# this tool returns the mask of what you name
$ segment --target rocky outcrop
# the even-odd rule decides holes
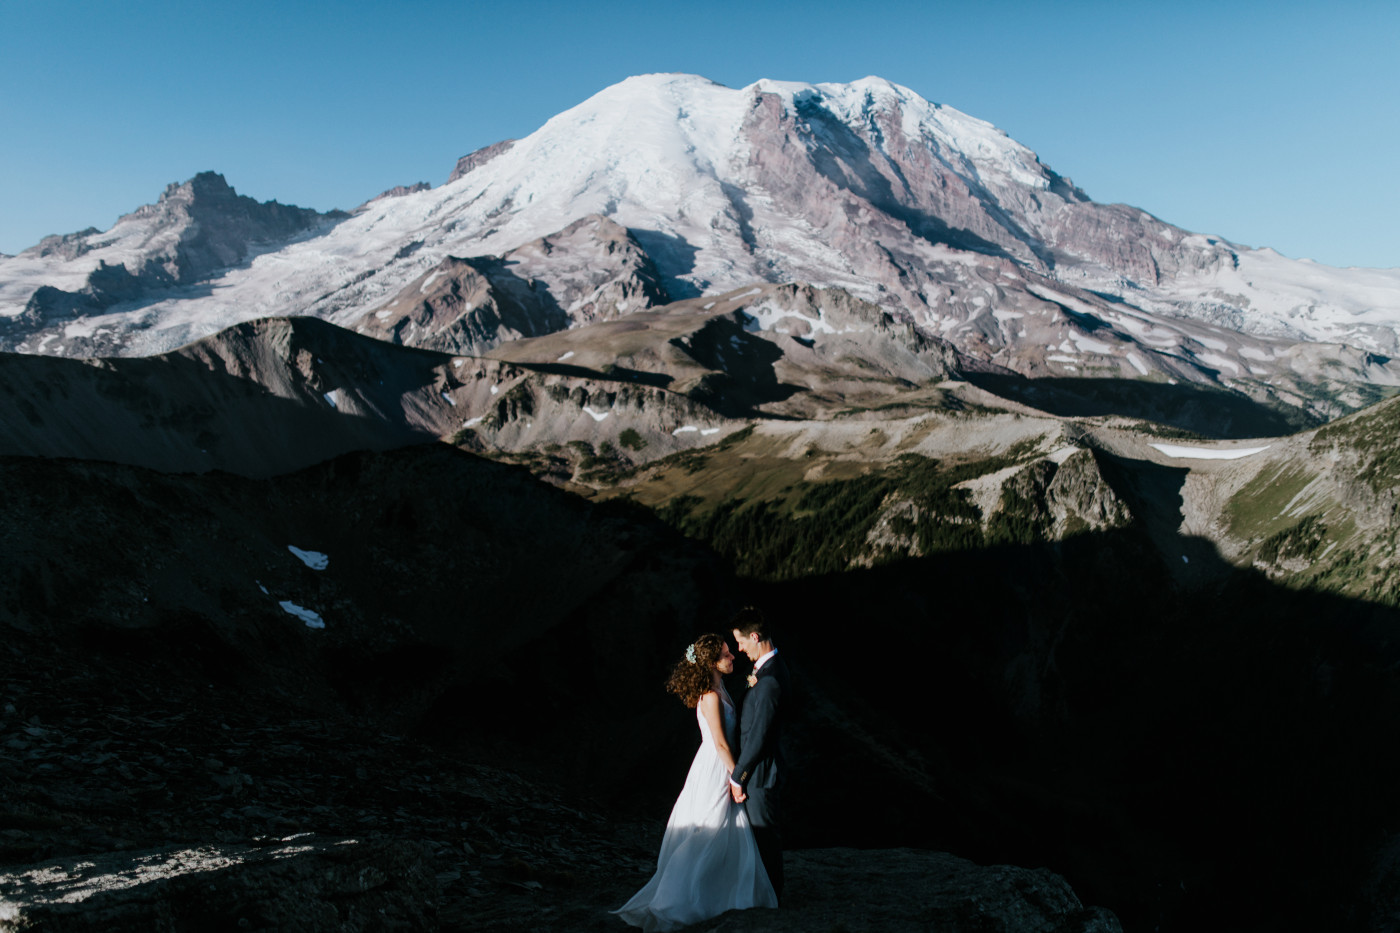
[[[94,227],[90,227],[75,233],[45,236],[36,246],[27,251],[40,258],[54,257],[65,260],[76,259],[92,248],[91,237],[102,232]]]
[[[106,234],[91,228],[81,233],[46,239],[18,257],[76,259],[90,252],[119,245],[123,261],[110,264],[103,257],[80,289],[69,291],[46,285],[36,289],[25,308],[23,321],[11,321],[11,329],[22,323],[22,329],[41,327],[54,319],[97,313],[117,304],[134,300],[151,291],[198,281],[244,261],[254,249],[278,245],[306,231],[348,216],[339,210],[326,213],[238,195],[219,173],[202,171],[187,182],[168,185],[157,203],[123,216]]]
[[[516,141],[509,139],[494,143],[476,150],[460,158],[454,168],[447,181],[448,185],[456,181],[498,156],[509,151]]]
[[[566,321],[550,295],[536,284],[517,278],[501,259],[448,257],[415,281],[387,305],[365,316],[354,326],[357,332],[399,345],[419,347],[452,353],[477,353],[499,345],[503,341],[545,333],[562,328]]]
[[[1043,540],[1060,540],[1070,535],[1119,529],[1128,526],[1133,517],[1129,507],[1107,482],[1094,452],[1081,448],[1058,452],[1015,472],[1001,484],[998,507],[987,512],[989,527],[1009,539],[1024,543]]]
[[[425,182],[420,182],[408,186],[400,185],[388,189],[365,203],[371,204],[381,200],[400,197],[425,191],[431,190],[431,185]]]
[[[157,258],[176,283],[194,281],[245,260],[254,247],[277,244],[325,223],[347,217],[345,213],[337,211],[326,213],[279,203],[275,200],[260,203],[250,197],[238,195],[219,173],[202,172],[186,183],[169,185],[156,205],[143,207],[126,219],[149,223],[154,232],[174,231],[177,237],[173,247]]]
[[[482,352],[509,340],[539,335],[607,319],[666,303],[669,299],[650,258],[626,229],[603,217],[593,216],[580,219],[561,231],[526,244],[499,257],[448,258],[419,277],[391,301],[361,318],[355,327],[359,332],[396,343],[458,353]]]
[[[138,299],[149,289],[170,286],[175,280],[165,264],[154,258],[147,260],[139,272],[133,273],[125,264],[109,265],[101,259],[97,268],[88,274],[86,283],[79,291],[71,292],[45,285],[35,291],[19,316],[0,322],[0,333],[21,333],[30,328],[40,328],[84,315],[99,313],[113,305]]]

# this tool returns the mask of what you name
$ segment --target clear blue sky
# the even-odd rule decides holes
[[[712,2],[418,2],[157,2],[153,0],[0,0],[0,252],[15,253],[49,234],[101,227],[203,169],[218,170],[242,194],[322,209],[349,208],[398,183],[444,182],[458,156],[495,140],[527,134],[553,115],[632,73],[693,71],[735,88],[764,77],[819,82],[878,75],[999,126],[1099,201],[1131,203],[1181,227],[1334,265],[1400,266],[1400,2],[1151,2]]]

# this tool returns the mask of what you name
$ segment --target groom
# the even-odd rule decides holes
[[[764,615],[757,608],[749,607],[740,611],[732,621],[733,634],[740,650],[755,664],[742,710],[740,749],[731,778],[731,792],[736,802],[746,802],[746,809],[765,869],[780,902],[783,894],[782,818],[781,795],[786,773],[780,744],[782,725],[787,715],[790,686],[788,671],[772,642]]]

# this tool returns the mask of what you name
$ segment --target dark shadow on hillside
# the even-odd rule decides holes
[[[939,847],[979,862],[1045,866],[1068,877],[1083,901],[1113,908],[1128,929],[1366,929],[1395,906],[1383,900],[1393,874],[1369,888],[1376,848],[1400,828],[1400,636],[1400,612],[1340,597],[1294,591],[1223,563],[1206,542],[1149,538],[1141,528],[956,552],[779,583],[739,583],[725,563],[627,503],[595,505],[539,483],[525,473],[439,445],[346,456],[282,477],[174,476],[103,464],[4,458],[6,540],[30,542],[0,572],[0,624],[17,633],[0,648],[0,664],[33,665],[41,656],[125,672],[124,698],[185,684],[232,708],[255,696],[302,716],[311,708],[359,717],[365,733],[404,728],[495,767],[540,774],[594,800],[597,814],[665,819],[698,742],[694,716],[661,689],[668,670],[697,632],[719,630],[746,601],[768,610],[799,688],[790,732],[792,845]],[[290,757],[209,816],[251,834],[241,810],[291,807],[277,782],[311,786],[310,802],[332,774],[299,775]],[[1142,496],[1174,493],[1171,471],[1109,477]],[[325,612],[326,629],[311,632],[278,606],[281,599]],[[140,820],[188,803],[154,795],[123,804]],[[1170,567],[1180,553],[1201,553],[1202,575],[1183,584]],[[328,552],[330,565],[315,571],[288,554],[287,544]],[[336,785],[339,802],[375,785],[375,771]],[[227,760],[229,742],[212,722],[205,754]],[[743,697],[742,662],[730,692]]]
[[[1400,776],[1400,611],[1350,599],[1289,589],[1222,561],[1209,541],[1138,527],[1051,542],[954,552],[781,583],[746,583],[730,595],[768,610],[799,684],[799,707],[788,733],[792,846],[936,847],[988,864],[1044,865],[1068,878],[1083,900],[1118,912],[1127,929],[1365,929],[1369,911],[1391,909],[1369,901],[1376,851],[1400,825],[1392,788]],[[587,632],[569,627],[499,658],[513,685],[534,685],[523,697],[503,682],[465,686],[427,720],[444,733],[458,728],[450,710],[487,704],[506,691],[511,705],[470,726],[475,741],[506,749],[526,735],[541,766],[571,760],[573,776],[607,804],[634,814],[667,812],[695,748],[693,716],[660,693],[666,659],[639,678],[577,668],[571,660],[592,650]],[[1134,498],[1180,495],[1180,472],[1127,461],[1109,465],[1110,479]],[[572,696],[594,689],[601,732],[585,737],[565,710]],[[617,751],[645,734],[649,754],[623,759]],[[715,613],[697,631],[724,629],[727,616]],[[720,597],[710,611],[726,610],[737,600]]]
[[[1301,410],[1262,404],[1236,392],[1184,383],[1174,385],[1126,379],[1064,378],[1027,379],[1023,376],[969,371],[964,377],[982,389],[1055,415],[1070,417],[1116,415],[1152,421],[1206,437],[1222,439],[1279,436],[1317,426],[1321,422]]]
[[[665,389],[675,380],[669,374],[637,370],[613,365],[597,371],[586,367],[556,363],[542,363],[513,360],[510,365],[527,370],[554,375],[599,381],[615,381],[630,382]]]
[[[468,265],[486,278],[494,291],[501,325],[526,336],[537,336],[565,329],[569,323],[569,317],[557,298],[543,282],[519,275],[513,267],[518,262],[498,257],[485,256],[472,258],[452,257],[455,261]]]
[[[296,469],[357,449],[378,450],[437,440],[436,435],[405,420],[402,396],[431,389],[446,357],[433,352],[395,346],[360,336],[315,318],[251,321],[164,356],[93,361],[0,353],[0,454],[105,460],[174,472],[224,471],[263,477]],[[349,392],[362,414],[341,410]],[[286,355],[280,358],[274,344],[286,340]]]
[[[1221,562],[1208,542],[1179,538],[1174,553],[1190,553],[1205,587],[1185,589],[1139,533],[1087,535],[1061,543],[948,554],[861,571],[753,588],[753,597],[783,622],[782,646],[807,684],[808,707],[795,737],[804,766],[791,793],[803,844],[932,845],[981,861],[1048,866],[1067,877],[1085,902],[1113,908],[1128,929],[1364,929],[1365,886],[1377,848],[1400,824],[1392,789],[1400,774],[1397,611],[1324,594],[1299,593]]]
[[[726,417],[737,418],[763,417],[787,420],[785,416],[772,415],[761,411],[763,405],[787,400],[799,392],[807,391],[806,387],[779,382],[775,365],[783,356],[783,351],[774,343],[746,330],[734,316],[713,317],[697,330],[682,337],[673,338],[669,343],[709,370],[687,394],[692,398]]]
[[[699,297],[704,291],[694,283],[682,277],[691,274],[694,270],[698,249],[677,235],[654,230],[628,228],[629,232],[654,264],[666,293],[675,301]]]

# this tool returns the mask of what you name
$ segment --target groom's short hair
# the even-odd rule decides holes
[[[744,636],[755,635],[759,641],[770,641],[767,619],[757,607],[748,606],[741,609],[734,617],[730,627]]]

